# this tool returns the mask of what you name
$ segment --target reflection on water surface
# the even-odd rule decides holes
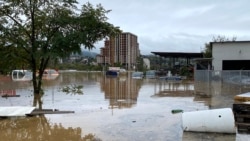
[[[99,139],[94,136],[95,135],[89,134],[83,137],[81,136],[82,132],[82,129],[78,127],[79,128],[66,128],[61,124],[53,124],[53,125],[43,116],[39,116],[35,117],[18,118],[6,119],[1,119],[0,129],[1,131],[0,136],[1,140],[8,141],[33,141],[37,140],[44,141],[46,140],[51,141],[66,141],[70,140],[75,141],[98,140]]]

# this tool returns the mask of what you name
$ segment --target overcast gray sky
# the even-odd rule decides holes
[[[249,0],[88,0],[92,5],[100,4],[107,10],[113,10],[106,16],[109,18],[109,22],[119,27],[125,32],[130,32],[138,36],[139,47],[142,55],[147,55],[157,51],[162,52],[201,52],[204,48],[204,44],[212,41],[213,37],[220,35],[230,38],[237,37],[236,41],[246,40],[250,40],[250,10],[249,6],[250,2]],[[96,44],[95,52],[99,53],[99,48],[104,46],[104,42]],[[78,0],[79,4],[83,4],[87,2],[87,0]]]

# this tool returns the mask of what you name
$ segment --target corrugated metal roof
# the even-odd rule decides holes
[[[156,55],[158,55],[162,57],[167,57],[182,58],[203,58],[203,53],[195,53],[181,52],[150,52]]]

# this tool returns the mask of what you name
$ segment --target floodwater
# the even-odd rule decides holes
[[[31,82],[13,82],[9,77],[0,78],[0,94],[6,93],[10,93],[21,96],[19,97],[0,98],[0,106],[35,106],[45,109],[50,109],[62,111],[73,111],[76,113],[62,114],[46,114],[42,116],[26,117],[16,117],[0,119],[0,141],[83,141],[87,140],[106,141],[225,141],[246,141],[250,139],[248,134],[227,134],[183,132],[181,120],[181,113],[172,114],[172,109],[181,109],[185,112],[209,109],[224,108],[231,108],[234,102],[233,97],[238,94],[248,92],[250,88],[241,86],[231,86],[216,84],[196,83],[192,81],[174,82],[168,82],[163,80],[151,79],[141,79],[143,80],[132,79],[130,73],[122,75],[117,78],[113,78],[107,77],[100,72],[61,72],[59,76],[53,80],[45,80],[43,84],[44,95],[40,98],[41,103],[37,102],[33,95]],[[78,86],[83,86],[82,93],[78,93],[74,92],[68,93],[62,91],[63,88],[74,88]]]

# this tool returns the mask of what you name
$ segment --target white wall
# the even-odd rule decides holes
[[[212,55],[213,59],[212,63],[214,70],[222,70],[222,61],[225,60],[250,60],[250,42],[244,41],[240,42],[234,41],[236,42],[230,42],[212,43]]]

